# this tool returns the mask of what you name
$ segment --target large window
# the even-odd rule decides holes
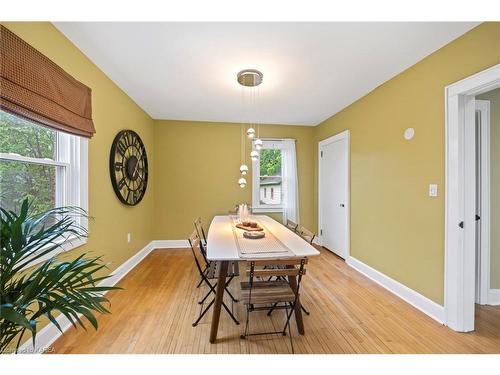
[[[283,177],[282,173],[283,159],[283,153],[281,149],[281,145],[279,141],[265,141],[263,147],[260,151],[259,159],[253,163],[253,207],[255,211],[268,212],[278,212],[282,211],[283,205],[283,191],[282,187]]]
[[[87,209],[87,139],[57,131],[40,125],[0,110],[0,205],[4,208],[18,212],[24,198],[29,198],[34,212],[41,212],[54,207],[73,205]],[[66,247],[74,247],[81,244],[77,242],[69,243]]]

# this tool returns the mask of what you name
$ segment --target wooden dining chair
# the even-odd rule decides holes
[[[218,262],[209,262],[208,271],[203,269],[200,263],[200,256],[205,259],[202,255],[201,246],[201,241],[195,229],[188,240],[191,247],[192,253],[195,263],[196,268],[203,282],[208,286],[209,290],[202,300],[198,302],[201,306],[200,313],[198,317],[192,325],[194,328],[208,311],[215,301],[217,282],[213,283],[209,280],[217,280],[219,275],[220,269]],[[229,285],[234,278],[239,275],[239,268],[237,262],[231,262],[228,268],[227,275],[228,279],[226,279],[224,287],[225,287],[225,291],[230,297],[233,302],[239,302],[233,296],[228,289]],[[230,316],[235,323],[239,325],[239,322],[224,302],[222,300],[222,306]],[[209,303],[203,310],[203,305],[205,301],[213,292],[214,298]]]
[[[292,353],[294,353],[293,343],[290,325],[290,319],[299,300],[299,294],[302,278],[306,271],[307,258],[296,258],[294,259],[273,259],[249,261],[249,267],[247,274],[249,277],[249,281],[240,283],[241,289],[241,297],[243,302],[246,306],[246,322],[244,335],[239,336],[243,339],[256,335],[279,334],[286,335],[286,330],[288,329]],[[279,331],[252,333],[249,333],[249,321],[251,312],[259,310],[268,310],[272,305],[273,309],[285,309],[286,313],[286,321],[283,329]],[[288,281],[277,278],[280,277],[297,278],[297,284],[295,292],[291,287]],[[276,280],[256,280],[257,277],[263,279],[269,277],[276,277]]]
[[[301,226],[298,232],[298,233],[301,237],[312,245],[314,240],[316,236],[313,232],[302,226]]]
[[[297,228],[298,228],[298,224],[293,221],[289,219],[287,219],[286,226],[286,227],[294,232],[296,232]]]
[[[207,241],[201,218],[202,217],[198,217],[194,222],[194,224],[195,230],[200,240],[200,247],[204,262],[203,272],[205,273],[208,271],[210,263],[209,262],[206,257],[207,251]],[[198,289],[202,284],[204,280],[202,279],[201,278],[197,286]]]
[[[298,231],[299,236],[312,245],[315,237],[315,234],[309,230],[302,226],[301,226],[299,230]],[[310,315],[310,313],[306,307],[302,304],[301,303],[301,308],[302,310],[306,315]],[[268,310],[268,315],[269,317],[272,313],[274,309],[274,305]],[[287,227],[289,227],[288,222],[287,223]],[[295,223],[291,222],[293,226]]]

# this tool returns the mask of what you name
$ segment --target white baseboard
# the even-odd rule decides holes
[[[98,284],[101,286],[114,286],[130,271],[135,267],[154,249],[182,248],[189,247],[188,240],[158,240],[152,241],[130,258],[112,272],[112,276]],[[70,322],[64,315],[60,314],[56,319],[60,326],[63,332],[59,331],[55,325],[51,323],[46,326],[37,333],[35,346],[33,347],[31,338],[19,347],[19,353],[41,353],[45,351],[68,329],[72,326]]]
[[[440,323],[443,324],[445,320],[445,308],[424,296],[393,279],[356,259],[351,256],[346,261],[347,264],[397,296],[413,306]]]
[[[50,345],[54,343],[63,333],[72,326],[69,320],[64,315],[60,314],[56,319],[60,326],[63,332],[59,331],[55,325],[51,323],[38,332],[36,337],[35,346],[33,347],[31,338],[19,347],[19,353],[41,353],[49,349]],[[152,241],[112,272],[112,276],[98,284],[101,286],[114,286],[131,270],[153,250]]]
[[[151,244],[154,249],[162,249],[181,248],[189,248],[190,246],[188,240],[155,240],[151,242]]]
[[[489,289],[488,294],[488,305],[496,305],[494,306],[500,305],[500,289]]]

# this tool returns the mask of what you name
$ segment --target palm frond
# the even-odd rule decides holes
[[[85,329],[82,316],[97,330],[98,322],[95,313],[110,313],[106,306],[110,303],[102,294],[107,291],[120,288],[97,285],[111,276],[95,276],[106,268],[101,257],[89,257],[85,253],[70,261],[58,261],[53,257],[42,262],[42,258],[56,250],[71,238],[79,239],[88,236],[87,229],[80,224],[81,219],[87,219],[87,213],[79,207],[61,207],[31,215],[29,201],[25,198],[18,213],[0,208],[0,353],[4,352],[17,337],[16,352],[25,332],[31,334],[34,345],[37,329],[37,323],[42,316],[46,317],[60,330],[55,314],[59,313],[66,317],[75,327],[79,325]],[[27,267],[33,267],[25,273]]]

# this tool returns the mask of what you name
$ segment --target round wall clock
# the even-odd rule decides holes
[[[137,133],[131,130],[123,130],[116,135],[113,141],[110,154],[110,175],[113,188],[117,196],[124,204],[133,206],[138,204],[142,199],[146,191],[148,178],[148,164],[146,152],[143,142]]]

